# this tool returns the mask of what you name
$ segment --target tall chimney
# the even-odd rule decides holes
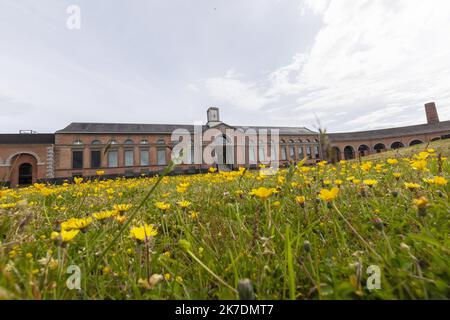
[[[425,108],[427,120],[428,124],[435,124],[440,122],[437,110],[436,105],[434,102],[430,102],[430,103],[425,104]]]

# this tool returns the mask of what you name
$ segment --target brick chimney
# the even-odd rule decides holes
[[[437,105],[433,102],[425,104],[425,108],[427,120],[428,124],[435,124],[440,122],[436,106]]]

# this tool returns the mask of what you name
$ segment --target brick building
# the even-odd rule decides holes
[[[322,155],[319,134],[304,127],[235,127],[220,121],[219,108],[209,108],[207,114],[207,124],[200,126],[186,125],[99,123],[73,123],[53,134],[24,133],[20,134],[0,134],[0,181],[12,186],[26,185],[40,181],[60,181],[77,176],[92,177],[102,170],[107,177],[151,175],[161,172],[170,161],[172,150],[180,141],[172,141],[172,132],[180,129],[189,134],[193,134],[196,130],[204,133],[214,130],[215,135],[203,136],[199,148],[203,151],[216,140],[223,139],[223,143],[213,146],[211,154],[214,158],[214,164],[223,170],[231,170],[240,166],[254,167],[269,160],[274,155],[276,164],[283,165],[307,158],[307,163],[312,164],[322,160]],[[435,103],[426,104],[428,124],[413,126],[361,132],[329,134],[329,138],[332,150],[332,156],[335,160],[355,158],[359,154],[363,156],[374,153],[449,137],[450,131],[450,121],[439,122]],[[211,163],[197,162],[193,152],[186,162],[177,166],[175,173],[193,173],[202,172],[211,167]],[[234,137],[230,138],[227,130],[245,133],[245,139],[239,141]],[[259,140],[260,136],[251,134],[265,129],[269,131],[265,141]],[[280,134],[275,138],[269,132],[276,128]]]

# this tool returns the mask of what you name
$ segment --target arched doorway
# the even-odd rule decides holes
[[[409,146],[413,146],[423,144],[423,142],[419,140],[413,140],[409,145]]]
[[[39,165],[40,163],[37,157],[37,155],[31,152],[24,152],[13,154],[9,157],[6,163],[10,168],[9,177],[8,179],[12,187],[23,186],[30,185],[37,182],[40,177],[39,174]]]
[[[391,149],[398,150],[396,149],[404,148],[404,144],[400,142],[395,142],[391,145]]]
[[[19,167],[19,173],[18,182],[19,186],[24,186],[31,185],[33,181],[33,168],[32,164],[28,163],[22,163]]]
[[[379,143],[375,145],[374,148],[374,149],[376,153],[380,153],[386,151],[386,146],[384,144],[380,143]]]
[[[370,151],[370,148],[366,145],[361,145],[358,149],[359,154],[362,158],[363,157],[367,155],[369,155]]]
[[[353,147],[351,146],[346,146],[344,150],[344,154],[345,160],[350,160],[355,158],[355,151]]]

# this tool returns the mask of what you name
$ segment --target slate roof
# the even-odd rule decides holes
[[[422,134],[427,134],[437,132],[443,132],[447,131],[450,132],[450,121],[444,121],[434,124],[425,124],[409,126],[393,128],[374,130],[357,132],[335,133],[330,133],[329,137],[331,141],[342,141],[363,140],[378,139],[394,137],[399,136],[404,136]]]
[[[162,124],[136,124],[114,123],[71,123],[70,125],[63,129],[56,132],[58,134],[170,134],[176,129],[185,129],[190,132],[194,132],[194,125]],[[318,134],[306,128],[275,127],[252,126],[242,127],[244,126],[233,127],[239,129],[279,129],[282,135],[316,135]],[[202,129],[205,130],[209,128],[203,124]]]
[[[0,144],[55,144],[55,134],[0,134]]]

